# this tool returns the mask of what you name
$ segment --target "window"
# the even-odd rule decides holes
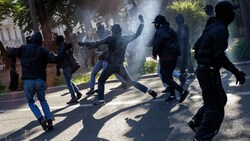
[[[4,41],[5,40],[4,37],[3,30],[4,29],[0,28],[0,40]]]
[[[7,33],[9,38],[9,40],[11,40],[11,36],[10,29],[9,28],[5,28],[7,29]]]
[[[15,26],[13,27],[15,38],[16,39],[18,39],[16,27]]]

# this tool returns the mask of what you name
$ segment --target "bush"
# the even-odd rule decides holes
[[[144,67],[142,73],[143,74],[147,74],[156,73],[157,71],[157,67],[158,63],[155,61],[146,61],[144,65]]]
[[[185,22],[188,26],[190,30],[190,38],[191,44],[195,44],[194,43],[198,38],[201,34],[203,29],[204,29],[207,18],[208,18],[203,8],[205,4],[203,0],[199,0],[195,1],[175,1],[169,4],[166,9],[166,16],[168,21],[170,22],[172,27],[176,29],[178,27],[175,21],[175,17],[180,13],[184,16]]]
[[[244,39],[235,39],[231,44],[227,52],[227,54],[231,61],[235,62],[244,61],[249,61],[250,59],[250,41],[248,41]]]
[[[3,85],[1,81],[0,82],[0,94],[3,93],[9,92],[9,91],[8,87]]]

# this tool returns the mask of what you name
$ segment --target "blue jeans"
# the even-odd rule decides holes
[[[42,108],[43,112],[45,115],[46,120],[50,120],[52,118],[51,115],[50,109],[48,104],[45,98],[46,84],[44,80],[40,79],[35,79],[33,80],[24,80],[24,93],[26,97],[28,104],[29,107],[37,119],[38,119],[43,116],[40,110],[36,104],[35,105],[34,95],[36,94]]]
[[[159,77],[160,78],[162,83],[164,87],[167,87],[168,85],[162,81],[162,77],[160,71],[161,67],[160,66],[160,60],[159,60],[157,69],[157,73]],[[178,71],[174,70],[172,74],[172,76],[178,79],[179,79],[180,73]]]
[[[118,65],[108,64],[103,71],[100,76],[98,82],[98,100],[104,100],[104,86],[106,81],[111,75],[116,73],[120,75],[126,82],[128,84],[135,87],[141,91],[145,93],[147,92],[148,88],[145,86],[135,81],[132,81],[124,66],[122,65]]]
[[[76,99],[76,97],[75,93],[78,93],[79,91],[79,90],[75,84],[71,81],[72,75],[71,67],[69,66],[70,67],[63,68],[63,73],[67,87],[68,88],[71,95],[72,100],[73,99]]]
[[[90,86],[88,86],[92,89],[94,89],[95,81],[96,76],[101,69],[102,71],[106,68],[108,64],[107,61],[101,60],[99,60],[95,65],[93,68],[90,79]],[[126,82],[121,76],[116,73],[114,74],[117,78],[122,84],[126,84]]]

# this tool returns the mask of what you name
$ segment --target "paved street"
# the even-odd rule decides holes
[[[163,101],[168,95],[160,93],[163,89],[162,85],[159,79],[155,74],[138,80],[142,83],[158,92],[158,99],[152,99],[150,95],[142,93],[133,87],[127,90],[118,90],[110,91],[110,89],[119,85],[121,83],[115,82],[106,83],[105,99],[107,103],[105,106],[92,106],[91,103],[95,96],[86,96],[85,94],[88,90],[86,85],[80,85],[81,92],[84,94],[79,104],[68,106],[66,103],[70,98],[68,91],[65,87],[52,88],[48,89],[47,99],[51,107],[55,119],[54,124],[54,130],[50,132],[44,132],[27,106],[22,92],[14,92],[10,94],[0,94],[0,140],[7,141],[32,140],[37,141],[53,140],[54,141],[67,141],[71,140],[76,141],[191,141],[194,134],[192,130],[188,128],[187,123],[202,104],[201,94],[197,79],[189,80],[185,87],[189,89],[190,94],[186,100],[180,105],[177,101],[167,102]],[[247,75],[247,82],[242,86],[236,86],[234,76],[226,71],[222,72],[223,83],[225,90],[228,94],[228,100],[225,117],[220,130],[214,141],[250,141],[250,79],[250,65],[239,66]]]

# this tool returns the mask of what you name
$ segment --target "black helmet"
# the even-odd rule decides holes
[[[120,36],[122,32],[121,26],[119,24],[115,24],[113,25],[111,30],[113,35],[117,35]]]
[[[159,16],[156,16],[154,21],[151,23],[155,23],[164,25],[168,23],[165,17],[161,15],[157,15]]]
[[[219,2],[215,7],[215,11],[216,15],[217,18],[223,21],[227,24],[229,25],[234,19],[235,15],[234,11],[232,11],[236,9],[235,8],[233,4],[228,1],[223,1]]]
[[[64,42],[64,37],[62,35],[58,35],[56,38],[56,43],[59,47],[60,43]]]

